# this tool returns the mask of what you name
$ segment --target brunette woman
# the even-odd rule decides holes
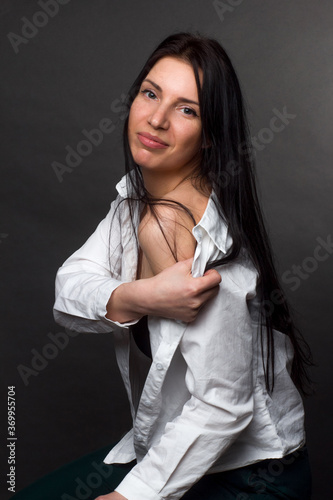
[[[167,37],[152,53],[129,92],[129,114],[124,127],[124,144],[126,175],[117,185],[118,195],[109,213],[86,243],[65,262],[57,273],[55,319],[66,328],[84,332],[113,332],[117,359],[129,398],[134,427],[107,453],[103,450],[56,472],[47,484],[69,496],[75,491],[74,471],[80,470],[80,477],[88,477],[92,461],[104,459],[105,484],[93,490],[90,497],[107,500],[218,499],[309,499],[311,478],[305,443],[303,403],[300,393],[305,391],[307,380],[305,365],[309,363],[308,351],[294,327],[286,300],[278,281],[255,187],[254,166],[241,89],[230,59],[217,41],[197,35],[182,33]],[[33,499],[40,498],[35,487]]]

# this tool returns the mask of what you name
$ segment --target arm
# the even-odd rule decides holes
[[[120,281],[122,248],[121,243],[121,232],[120,221],[116,210],[120,200],[119,196],[112,204],[109,212],[83,246],[71,255],[58,270],[56,278],[56,298],[54,306],[54,320],[66,328],[81,332],[91,332],[95,333],[112,331],[113,323],[105,317],[107,303],[112,293],[122,282]],[[110,239],[110,230],[112,222],[112,236]]]
[[[125,326],[138,320],[145,314],[151,314],[174,318],[184,321],[191,321],[196,317],[200,306],[216,294],[220,277],[216,271],[210,271],[203,278],[193,278],[190,273],[191,261],[180,262],[154,277],[149,279],[127,282],[121,281],[121,261],[122,253],[121,222],[119,214],[114,215],[119,199],[112,203],[109,213],[86,243],[69,258],[58,271],[56,281],[56,299],[54,307],[54,317],[57,322],[67,328],[82,332],[107,332],[112,330],[114,325]],[[112,221],[113,221],[111,238],[108,237]]]
[[[218,293],[218,285],[222,278],[216,270],[208,270],[203,277],[193,278],[191,274],[192,258],[177,263],[152,278],[138,280],[128,283],[121,284],[112,294],[106,307],[107,311],[106,317],[121,324],[138,320],[144,315],[152,315],[179,320],[187,323],[194,321],[203,305]]]
[[[196,243],[191,231],[191,221],[183,213],[169,207],[161,205],[155,208],[160,221],[160,225],[148,210],[139,227],[138,236],[140,246],[154,276],[153,278],[139,280],[119,286],[111,296],[107,306],[107,318],[122,322],[138,319],[145,314],[177,319],[187,322],[193,321],[204,303],[214,297],[218,292],[218,285],[221,279],[217,271],[211,269],[202,277],[194,279],[191,274],[191,269]],[[174,252],[179,262],[177,263],[169,247],[174,248]]]

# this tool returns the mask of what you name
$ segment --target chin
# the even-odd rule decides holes
[[[152,158],[152,154],[148,151],[144,150],[136,153],[134,155],[132,154],[134,160],[140,167],[149,169],[158,168],[159,165],[154,164],[154,158]]]

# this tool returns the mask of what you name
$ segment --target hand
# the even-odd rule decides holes
[[[100,496],[95,499],[96,500],[127,500],[124,496],[114,491],[115,492],[113,492],[109,494]]]
[[[151,295],[153,299],[148,302],[147,307],[151,307],[150,313],[165,317],[181,320],[186,322],[190,322],[194,321],[201,307],[218,293],[218,286],[221,280],[220,274],[215,270],[210,270],[202,277],[196,278],[192,278],[191,269],[193,258],[177,263],[151,278]]]
[[[122,323],[139,319],[144,315],[148,314],[190,322],[194,321],[201,307],[218,293],[218,286],[221,280],[220,274],[214,269],[207,271],[203,277],[193,278],[191,274],[191,269],[193,258],[175,263],[152,278],[142,279],[133,282],[120,285],[113,293],[107,307],[108,311],[107,317],[114,321],[118,321]]]

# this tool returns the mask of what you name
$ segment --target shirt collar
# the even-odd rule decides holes
[[[193,233],[197,240],[197,235],[201,233],[200,228],[204,229],[217,248],[225,254],[232,244],[232,240],[230,235],[228,232],[228,226],[224,219],[221,216],[218,210],[217,206],[218,200],[215,192],[212,192],[210,196],[204,213],[201,219],[198,223],[193,229]]]
[[[218,211],[216,203],[218,203],[216,194],[213,191],[210,196],[204,213],[201,219],[195,227],[194,227],[192,232],[197,240],[200,233],[200,228],[204,229],[218,249],[224,253],[230,248],[232,241],[231,237],[228,233],[228,227],[226,222],[222,218]],[[116,189],[120,196],[124,198],[128,197],[128,183],[131,181],[127,173],[116,185]]]
[[[128,173],[125,175],[124,175],[118,183],[117,182],[116,189],[117,191],[121,197],[126,198],[128,197],[128,187],[127,185],[129,181]]]

